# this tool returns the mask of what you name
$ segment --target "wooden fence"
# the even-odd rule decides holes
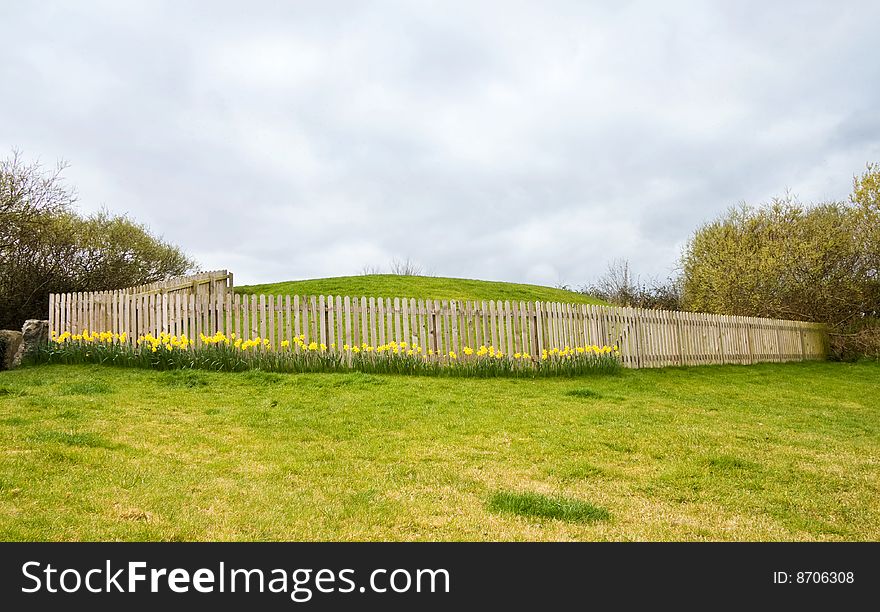
[[[188,293],[212,295],[216,294],[221,295],[231,291],[233,284],[233,274],[225,270],[218,270],[177,277],[148,284],[130,287],[119,290],[124,293],[133,294],[156,294],[167,293],[171,294],[178,293],[184,294]]]
[[[827,335],[823,325],[798,321],[545,302],[467,301],[369,297],[242,295],[227,291],[200,292],[194,290],[170,292],[107,292],[50,295],[50,332],[126,331],[129,343],[148,333],[185,334],[199,344],[200,333],[211,335],[218,331],[245,339],[269,339],[273,347],[302,334],[307,342],[316,342],[336,351],[346,345],[382,345],[392,340],[420,346],[424,352],[442,356],[465,347],[493,346],[507,354],[526,353],[536,358],[546,349],[595,345],[618,346],[624,366],[633,368],[730,363],[741,364],[821,359],[826,355]]]

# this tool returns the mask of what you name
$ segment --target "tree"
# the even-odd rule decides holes
[[[854,204],[868,211],[880,212],[880,164],[868,163],[864,173],[860,175],[856,175],[853,180],[853,191],[850,197],[850,201]]]
[[[637,291],[636,280],[631,272],[628,260],[624,259],[616,259],[608,264],[606,271],[598,280],[593,288],[596,295],[614,304],[629,305],[634,302],[634,298]]]
[[[412,259],[408,257],[402,260],[395,258],[393,258],[390,264],[390,270],[392,275],[409,276],[419,276],[423,275],[423,267]]]
[[[855,176],[853,182],[853,192],[850,197],[850,202],[857,208],[858,224],[858,230],[856,240],[865,257],[863,264],[866,273],[875,283],[880,281],[880,164],[868,164],[866,170],[863,174]]]
[[[76,201],[76,193],[63,182],[62,173],[67,166],[64,162],[59,162],[53,171],[47,173],[39,162],[25,163],[20,152],[14,150],[10,157],[0,161],[0,266],[4,257],[15,245],[25,231],[35,227],[47,215],[69,211]]]
[[[679,279],[674,277],[668,279],[664,282],[659,281],[655,278],[643,282],[640,276],[634,274],[627,259],[615,259],[608,264],[606,271],[595,283],[581,288],[580,292],[594,296],[616,305],[622,306],[654,309],[677,310],[681,309],[681,292]]]
[[[867,172],[855,180],[850,202],[830,202],[808,207],[789,196],[775,199],[767,205],[756,207],[744,205],[730,210],[719,219],[699,228],[688,243],[682,256],[684,303],[688,309],[717,313],[815,321],[828,323],[839,356],[852,351],[852,342],[842,340],[874,325],[880,313],[880,208],[877,204],[878,173],[876,166],[869,166]]]
[[[381,268],[378,266],[370,264],[364,264],[360,270],[359,274],[364,276],[381,274]]]
[[[54,172],[46,174],[38,164],[24,164],[16,153],[0,165],[0,299],[0,328],[20,328],[26,318],[45,318],[48,307],[48,293],[105,290],[147,283],[186,273],[195,269],[195,264],[179,248],[152,235],[147,228],[123,216],[115,216],[105,212],[83,217],[72,210],[76,195],[61,179],[62,165]]]

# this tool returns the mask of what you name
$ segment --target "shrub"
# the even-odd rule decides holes
[[[108,290],[147,283],[190,272],[195,265],[180,249],[152,235],[146,227],[123,216],[114,216],[104,212],[88,216],[77,215],[72,209],[77,194],[62,179],[63,163],[54,172],[47,172],[38,164],[25,164],[17,153],[10,158],[0,161],[0,328],[19,329],[25,319],[46,317],[49,293]]]
[[[873,318],[849,325],[830,334],[830,348],[833,358],[845,361],[853,361],[862,358],[880,359],[880,320]]]
[[[730,210],[719,219],[699,228],[688,243],[682,258],[684,281],[684,305],[687,309],[715,313],[826,322],[832,335],[832,355],[842,358],[870,353],[877,334],[869,329],[880,319],[880,167],[870,165],[865,173],[854,180],[854,189],[849,201],[806,206],[789,196],[775,199],[768,205],[757,207],[743,206]]]
[[[609,263],[606,272],[593,283],[582,287],[579,291],[618,306],[650,309],[681,310],[682,306],[681,295],[681,283],[679,278],[671,277],[664,281],[653,279],[646,281],[632,273],[629,262],[624,259],[618,259]]]

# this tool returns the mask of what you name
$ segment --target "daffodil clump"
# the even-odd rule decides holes
[[[359,371],[373,373],[387,373],[489,377],[498,376],[568,376],[614,372],[621,368],[617,346],[582,346],[544,349],[538,354],[520,351],[509,354],[493,346],[462,347],[457,351],[440,352],[405,342],[392,341],[379,345],[328,344],[307,340],[304,334],[275,344],[268,338],[242,338],[233,333],[228,336],[219,331],[212,335],[199,334],[197,342],[184,334],[144,334],[130,343],[125,333],[83,331],[77,334],[54,332],[41,360],[52,363],[78,363],[91,362],[158,369],[195,368],[223,371],[241,371],[249,369],[284,372],[306,372]]]
[[[347,362],[359,371],[426,374],[449,374],[480,377],[515,376],[576,375],[617,371],[620,367],[619,352],[616,346],[594,346],[544,350],[541,355],[532,355],[527,352],[515,352],[508,354],[494,346],[462,347],[459,351],[437,352],[431,349],[424,351],[421,346],[392,342],[375,347],[365,344],[358,346],[343,345],[341,348]]]
[[[347,367],[340,352],[331,350],[325,343],[305,342],[304,334],[291,341],[281,341],[276,348],[269,339],[259,337],[244,339],[233,333],[228,336],[221,331],[211,335],[199,334],[197,339],[190,338],[185,334],[176,335],[163,332],[157,335],[143,334],[130,343],[126,334],[84,331],[76,334],[68,332],[52,334],[48,345],[36,359],[50,363],[100,363],[124,366],[158,369],[196,368],[220,371],[242,371],[256,368],[272,371],[297,372],[319,372],[343,370]]]
[[[99,332],[90,333],[87,329],[81,333],[76,334],[66,331],[59,335],[57,331],[53,331],[51,335],[51,340],[57,344],[62,344],[66,342],[82,342],[88,344],[111,344],[117,342],[123,343],[127,341],[127,333]]]

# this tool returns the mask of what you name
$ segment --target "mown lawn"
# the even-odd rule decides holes
[[[860,540],[880,540],[880,364],[812,363],[630,371],[611,377],[538,380],[477,380],[343,374],[287,375],[253,373],[157,372],[93,366],[41,366],[0,373],[0,539],[11,540]]]
[[[473,300],[545,301],[584,304],[607,304],[602,300],[582,293],[543,286],[493,281],[436,277],[378,274],[314,279],[235,287],[236,293],[253,294],[297,295],[327,295],[385,297]]]

